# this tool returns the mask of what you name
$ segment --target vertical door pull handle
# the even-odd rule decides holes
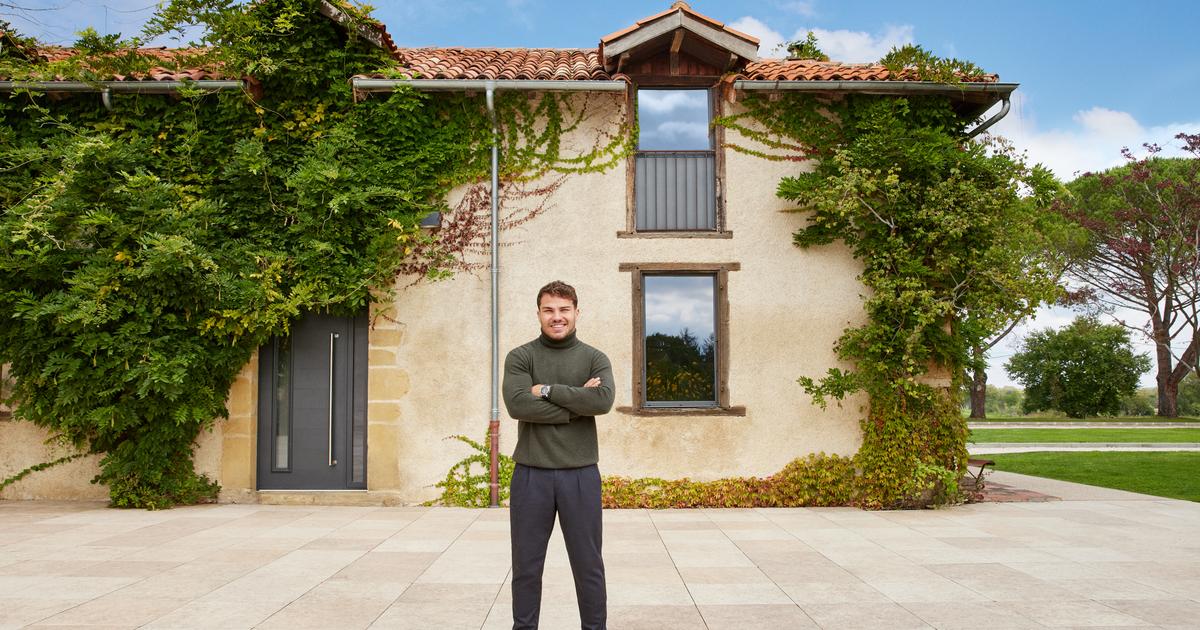
[[[333,442],[334,408],[334,362],[335,340],[339,335],[331,331],[329,341],[329,387],[328,410],[328,465],[331,467],[336,466],[337,462],[334,457]]]

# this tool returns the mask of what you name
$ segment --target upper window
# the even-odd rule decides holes
[[[635,230],[639,232],[718,231],[716,181],[716,163],[712,135],[709,90],[685,89],[638,89],[637,102],[639,122],[639,149],[636,155],[635,196]]]

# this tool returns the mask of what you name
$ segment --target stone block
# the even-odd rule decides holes
[[[388,367],[396,365],[396,354],[394,351],[385,349],[371,349],[369,353],[369,366],[375,366]]]
[[[398,457],[400,449],[400,431],[398,426],[383,424],[371,424],[368,433],[368,485],[368,490],[396,490],[400,484]]]
[[[373,400],[395,400],[400,399],[407,395],[411,386],[411,380],[407,371],[399,368],[387,367],[376,367],[370,369],[369,378],[369,398]]]
[[[402,328],[392,329],[377,328],[369,331],[369,343],[372,348],[397,348],[401,346],[404,340],[406,331]]]
[[[221,475],[220,483],[223,487],[231,490],[238,489],[254,490],[256,484],[255,475],[256,460],[255,447],[255,441],[252,436],[240,435],[224,435],[222,442]]]
[[[399,403],[389,402],[368,402],[368,421],[372,428],[377,424],[394,425],[399,423],[402,415],[401,407]]]
[[[256,417],[251,414],[232,414],[229,418],[220,423],[220,428],[224,435],[248,436],[254,434],[257,429]]]

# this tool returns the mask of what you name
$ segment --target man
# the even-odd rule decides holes
[[[576,339],[578,304],[575,288],[556,280],[541,288],[537,297],[541,336],[512,350],[506,358],[503,388],[504,401],[509,415],[519,421],[517,445],[513,457],[516,463],[510,490],[510,515],[513,575],[512,582],[514,630],[536,629],[539,621],[543,566],[557,511],[574,579],[582,629],[603,629],[606,625],[606,587],[602,551],[601,489],[595,416],[609,412],[614,400],[613,379],[610,361],[602,352]]]

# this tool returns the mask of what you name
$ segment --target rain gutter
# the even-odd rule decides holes
[[[829,92],[855,92],[885,95],[937,94],[949,96],[961,96],[967,94],[990,94],[998,96],[1003,105],[1000,112],[980,124],[966,134],[966,138],[972,138],[987,129],[1006,116],[1011,109],[1010,96],[1020,84],[1013,83],[984,83],[966,82],[957,84],[923,81],[870,81],[866,80],[844,81],[798,81],[776,80],[737,80],[733,82],[734,89],[749,90]],[[994,102],[975,115],[982,115]]]
[[[21,90],[28,90],[46,93],[79,93],[96,92],[100,94],[106,109],[112,110],[111,93],[162,94],[176,93],[183,89],[207,91],[209,92],[244,89],[244,82],[240,80],[149,81],[20,81],[2,80],[0,84],[0,93]]]
[[[498,212],[498,194],[499,184],[498,165],[499,149],[498,142],[499,134],[494,101],[495,92],[501,90],[547,91],[600,91],[625,92],[629,83],[619,80],[530,80],[382,79],[354,78],[351,83],[354,90],[362,92],[391,92],[403,85],[419,91],[484,91],[492,126],[491,165],[491,411],[489,423],[490,507],[499,507],[499,489],[498,462],[500,425],[499,414],[500,383],[499,372],[499,279],[500,274],[498,240],[499,227]]]
[[[352,85],[355,90],[369,92],[389,92],[400,86],[407,86],[419,91],[468,91],[477,90],[486,91],[490,85],[495,90],[560,91],[625,91],[629,83],[622,80],[496,80],[454,79],[385,79],[353,78]]]

